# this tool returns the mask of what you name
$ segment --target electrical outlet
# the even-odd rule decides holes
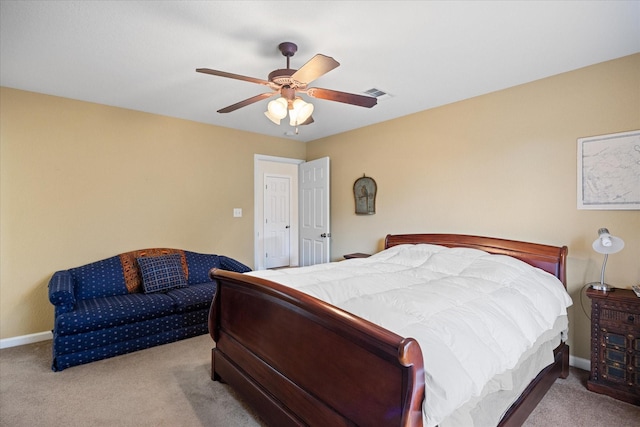
[[[242,217],[242,208],[234,208],[233,211],[233,217]]]

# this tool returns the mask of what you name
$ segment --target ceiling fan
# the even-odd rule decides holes
[[[290,68],[290,59],[297,50],[297,45],[291,42],[283,42],[278,47],[282,54],[287,58],[286,68],[272,71],[266,80],[205,68],[197,68],[197,72],[246,81],[270,87],[271,92],[262,93],[216,111],[220,113],[228,113],[262,100],[279,94],[280,98],[271,101],[265,114],[270,120],[277,124],[289,113],[291,126],[305,125],[313,122],[311,115],[313,111],[313,105],[304,101],[298,94],[302,93],[314,98],[329,100],[370,108],[377,104],[377,98],[367,96],[308,86],[311,82],[339,66],[340,64],[332,58],[318,53],[298,70]]]

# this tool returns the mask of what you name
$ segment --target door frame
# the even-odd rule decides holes
[[[257,154],[254,154],[254,270],[265,270],[264,260],[262,256],[264,253],[264,245],[261,236],[263,228],[263,223],[264,213],[263,209],[264,193],[264,174],[272,172],[261,166],[269,166],[267,162],[283,164],[292,164],[296,166],[296,171],[295,176],[291,176],[291,188],[292,196],[295,195],[295,204],[293,198],[293,196],[290,204],[292,213],[291,220],[290,246],[291,254],[292,266],[298,264],[299,257],[298,250],[299,229],[297,213],[299,209],[297,196],[298,182],[298,176],[297,167],[306,160]],[[275,174],[281,174],[277,171],[271,171]]]

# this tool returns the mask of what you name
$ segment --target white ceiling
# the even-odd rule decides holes
[[[0,84],[5,86],[196,121],[274,136],[309,141],[613,59],[640,52],[640,1],[222,1],[0,1]],[[197,67],[211,68],[266,80],[269,71],[286,67],[286,60],[276,48],[284,40],[298,44],[298,52],[291,60],[291,68],[298,68],[318,52],[335,58],[341,65],[309,85],[359,94],[374,87],[392,95],[370,109],[307,97],[315,106],[314,123],[300,128],[300,134],[284,136],[294,130],[287,124],[275,125],[263,115],[268,99],[223,115],[216,110],[266,91],[261,85],[194,72]]]

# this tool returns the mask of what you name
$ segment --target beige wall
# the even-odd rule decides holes
[[[589,324],[580,304],[580,291],[584,283],[598,279],[602,258],[589,248],[598,228],[604,226],[627,242],[624,251],[609,257],[607,281],[622,288],[640,281],[640,211],[579,211],[576,207],[576,139],[581,137],[640,129],[640,55],[635,55],[305,144],[175,119],[3,88],[0,94],[1,190],[0,338],[50,330],[53,316],[46,292],[47,282],[54,270],[76,266],[139,247],[170,246],[206,252],[223,252],[253,265],[253,154],[308,159],[331,156],[333,260],[349,252],[371,252],[381,249],[385,233],[444,232],[477,234],[569,246],[569,289],[575,301],[570,313],[572,355],[589,358]],[[377,213],[372,216],[355,216],[352,185],[364,172],[378,183]],[[243,207],[244,218],[232,218],[233,207]],[[394,108],[392,98],[374,108]]]
[[[625,250],[609,257],[606,280],[615,286],[626,287],[640,282],[640,211],[593,211],[577,210],[576,186],[577,138],[631,130],[640,129],[640,55],[635,55],[438,108],[308,143],[307,159],[331,156],[332,232],[332,255],[334,259],[351,252],[372,252],[382,248],[383,236],[388,233],[443,232],[475,234],[569,246],[568,287],[575,303],[570,313],[572,355],[589,359],[589,322],[580,305],[580,292],[585,283],[598,280],[603,257],[591,249],[590,244],[597,236],[597,229],[604,226],[626,241]],[[377,212],[372,216],[358,216],[354,214],[353,182],[364,174],[375,179],[378,185]],[[393,98],[374,108],[393,108]],[[429,96],[417,90],[416,96]]]
[[[53,310],[47,296],[48,279],[54,271],[77,266],[130,250],[152,247],[173,247],[211,253],[223,253],[253,266],[254,154],[300,158],[305,158],[306,144],[155,115],[10,89],[2,88],[0,94],[1,182],[0,337],[5,338],[46,331],[52,328]],[[243,208],[243,218],[232,218],[233,207]]]

